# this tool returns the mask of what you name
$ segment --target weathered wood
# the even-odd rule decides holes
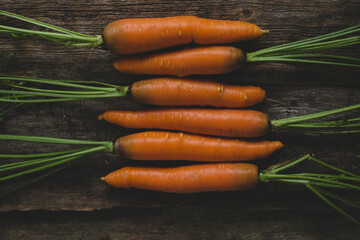
[[[100,239],[104,240],[113,239],[219,239],[327,239],[345,240],[353,239],[358,232],[343,221],[334,213],[306,211],[251,211],[221,210],[206,208],[162,207],[158,208],[127,208],[88,212],[73,212],[69,211],[51,212],[47,211],[13,212],[0,213],[0,229],[3,239],[52,239],[56,238],[61,239]],[[332,227],[336,225],[336,232]]]
[[[253,190],[245,192],[208,193],[186,195],[168,194],[148,191],[111,189],[98,179],[102,176],[122,166],[143,164],[173,166],[186,163],[142,163],[127,161],[112,154],[97,154],[30,187],[0,200],[0,236],[5,239],[23,238],[34,239],[62,238],[71,235],[73,239],[163,238],[192,239],[260,239],[318,239],[356,239],[358,231],[352,224],[335,213],[303,187],[283,184],[264,184]],[[86,34],[99,34],[107,23],[120,18],[141,17],[159,17],[181,15],[195,15],[201,17],[250,21],[272,31],[268,34],[252,42],[233,44],[249,51],[322,34],[360,23],[360,6],[357,0],[347,1],[187,1],[43,1],[32,2],[4,0],[0,8]],[[301,115],[358,103],[360,99],[358,71],[304,65],[296,66],[274,63],[259,63],[246,66],[241,70],[234,73],[210,78],[233,83],[259,85],[266,89],[268,97],[284,104],[267,101],[254,108],[267,112],[272,119]],[[133,76],[120,74],[113,69],[112,62],[118,57],[102,49],[79,48],[58,45],[36,37],[13,38],[0,35],[0,55],[15,54],[12,62],[2,73],[60,79],[103,81],[125,85],[148,76]],[[118,137],[138,131],[117,127],[97,120],[97,115],[109,109],[141,109],[150,107],[135,103],[126,97],[119,99],[93,100],[69,103],[39,104],[35,108],[25,107],[18,109],[0,124],[0,134],[35,135],[78,139],[111,141]],[[270,132],[265,138],[282,140],[286,147],[268,159],[256,161],[260,168],[307,153],[313,153],[321,159],[355,173],[360,173],[360,168],[355,155],[359,153],[360,135],[336,136],[326,136],[295,134],[285,131]],[[5,142],[1,142],[0,153],[21,152],[26,153],[51,151],[65,149],[61,146]],[[307,162],[298,167],[298,171],[324,171],[322,167]],[[341,49],[335,52],[358,57],[360,48]],[[30,25],[0,17],[1,24],[25,27]],[[1,183],[0,188],[5,190],[9,183]],[[359,201],[359,195],[349,196]]]

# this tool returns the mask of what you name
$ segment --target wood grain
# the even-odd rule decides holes
[[[187,195],[169,194],[148,191],[111,189],[98,179],[105,174],[126,165],[161,165],[174,166],[183,162],[149,163],[131,162],[111,154],[97,154],[34,185],[0,200],[0,235],[2,239],[126,239],[170,238],[181,239],[356,239],[359,232],[357,228],[331,210],[302,186],[291,186],[284,184],[263,184],[253,191],[241,192],[191,194]],[[323,0],[319,1],[219,1],[160,1],[130,0],[116,1],[70,1],[40,0],[36,1],[3,0],[0,9],[20,14],[86,34],[99,34],[107,23],[121,18],[142,17],[160,17],[182,15],[194,15],[208,18],[251,21],[272,32],[259,39],[245,43],[232,44],[249,51],[323,34],[360,23],[360,6],[358,0],[342,1]],[[301,115],[353,104],[360,103],[359,72],[342,69],[304,65],[298,66],[275,63],[259,63],[246,66],[241,70],[234,73],[210,78],[232,83],[257,85],[266,89],[268,97],[284,104],[269,101],[254,107],[269,114],[272,119]],[[123,85],[152,76],[131,76],[118,73],[112,67],[112,62],[118,57],[102,49],[78,48],[59,45],[35,37],[19,38],[0,36],[0,56],[14,52],[14,58],[1,73],[58,79],[101,81]],[[137,131],[114,126],[97,120],[97,115],[109,109],[126,109],[130,110],[150,108],[126,98],[119,99],[93,100],[69,103],[44,104],[19,108],[0,124],[0,134],[34,135],[76,139],[109,141]],[[355,155],[359,153],[360,135],[326,136],[296,134],[284,131],[275,131],[267,134],[266,139],[284,141],[285,148],[268,159],[254,162],[263,170],[272,164],[311,152],[321,159],[342,168],[360,174],[360,168]],[[0,153],[26,153],[55,151],[65,148],[57,145],[28,144],[17,142],[1,142]],[[295,169],[299,171],[324,171],[322,167],[307,162]],[[358,56],[360,51],[359,47],[340,49],[335,53]],[[0,17],[1,24],[22,27],[30,25]],[[0,188],[7,189],[11,184],[1,183]],[[353,199],[359,202],[359,194],[352,195]],[[359,218],[359,212],[352,212]]]

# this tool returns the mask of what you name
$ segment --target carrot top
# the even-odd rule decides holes
[[[359,204],[324,189],[343,189],[359,191],[360,176],[338,168],[315,158],[308,154],[298,158],[271,166],[266,170],[259,174],[259,180],[263,182],[279,182],[304,185],[323,201],[332,208],[358,226],[360,226],[360,222],[344,211],[328,199],[333,199],[356,208],[360,208]],[[302,173],[282,174],[279,173],[289,168],[306,160],[308,160],[319,164],[329,169],[338,173],[337,174]]]
[[[0,33],[10,34],[14,37],[24,35],[34,35],[39,36],[51,41],[62,44],[66,45],[77,46],[92,46],[96,47],[103,44],[103,40],[101,35],[96,35],[92,36],[79,33],[66,29],[49,24],[29,18],[16,14],[1,10],[0,9],[0,14],[9,17],[17,19],[42,27],[55,31],[55,32],[42,31],[38,31],[18,28],[0,25]]]
[[[355,36],[344,38],[338,38],[343,36],[360,32],[360,25],[356,25],[351,27],[327,34],[302,40],[263,49],[253,52],[247,53],[246,62],[261,62],[265,61],[280,62],[296,62],[309,63],[333,65],[356,67],[360,67],[360,58],[351,57],[327,54],[316,54],[315,52],[340,48],[360,44],[360,36]]]
[[[37,78],[12,76],[0,74],[0,86],[2,85],[15,90],[0,90],[0,102],[27,103],[56,102],[70,101],[90,99],[99,98],[120,97],[126,96],[129,86],[121,86],[109,84],[101,82],[91,81],[56,80]],[[70,88],[75,90],[59,90],[25,86],[24,82],[43,84]]]
[[[354,104],[356,105],[345,106],[347,107],[338,108],[316,113],[300,116],[294,117],[275,120],[270,121],[274,129],[284,129],[295,130],[304,132],[317,133],[325,133],[323,134],[332,133],[360,133],[360,118],[353,118],[349,119],[343,118],[340,120],[336,120],[320,122],[314,122],[310,121],[313,120],[353,110],[360,108],[360,104]]]
[[[328,199],[334,199],[351,206],[359,208],[359,204],[346,199],[325,189],[342,189],[360,191],[360,176],[343,170],[321,161],[309,155],[306,155],[302,157],[272,166],[259,174],[259,181],[264,182],[279,182],[304,185],[315,194],[323,201],[355,224],[360,226],[360,222],[334,204]],[[1,198],[13,192],[36,182],[69,166],[77,160],[92,153],[101,152],[113,152],[113,142],[103,142],[76,140],[56,138],[27,136],[5,135],[0,135],[0,140],[13,141],[39,142],[44,143],[80,145],[87,146],[70,150],[56,152],[32,154],[0,154],[0,158],[21,159],[23,161],[10,163],[0,164],[0,173],[9,173],[0,177],[0,182],[16,178],[36,172],[48,170],[41,175],[22,183],[14,188],[4,192],[0,193]],[[306,160],[316,162],[331,170],[340,173],[338,174],[300,173],[284,174],[280,173],[295,165]]]

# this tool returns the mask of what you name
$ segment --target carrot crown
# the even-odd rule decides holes
[[[9,34],[15,37],[20,36],[28,35],[32,35],[39,36],[51,41],[62,44],[66,45],[77,46],[91,46],[96,47],[103,44],[103,40],[101,35],[96,35],[92,36],[79,33],[66,29],[49,24],[29,18],[16,14],[1,10],[0,9],[0,14],[9,17],[13,18],[36,25],[42,27],[55,31],[56,32],[40,31],[24,29],[19,28],[0,25],[0,33]]]
[[[343,36],[360,32],[360,25],[356,25],[342,30],[320,36],[285,44],[267,48],[253,52],[247,54],[246,62],[276,61],[274,62],[295,62],[310,63],[334,65],[356,67],[360,67],[360,58],[326,54],[315,54],[314,52],[344,47],[359,44],[360,42],[360,36],[354,36],[345,38],[335,39]]]
[[[360,176],[335,167],[309,155],[304,156],[296,159],[272,166],[268,169],[259,174],[259,179],[263,182],[282,182],[305,185],[310,190],[317,196],[327,204],[355,224],[360,226],[360,222],[334,204],[328,199],[331,198],[354,207],[360,208],[359,204],[323,189],[327,188],[334,189],[360,190]],[[330,174],[308,173],[280,174],[278,173],[306,160],[313,161],[327,168],[339,173],[340,174]]]
[[[119,86],[100,82],[88,81],[55,80],[45,79],[40,78],[20,77],[4,75],[0,75],[0,86],[2,85],[11,89],[9,90],[0,90],[0,102],[25,103],[57,102],[81,100],[98,98],[121,97],[127,94],[129,86]],[[25,86],[24,83],[33,83],[64,87],[72,90],[49,89]]]

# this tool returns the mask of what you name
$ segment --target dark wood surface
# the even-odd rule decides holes
[[[329,208],[302,186],[291,186],[284,184],[262,184],[256,189],[244,192],[207,193],[181,195],[131,189],[112,189],[100,181],[100,177],[123,166],[137,164],[117,157],[112,154],[97,154],[82,160],[77,164],[38,183],[0,200],[0,239],[358,239],[359,229]],[[2,0],[1,9],[20,14],[86,34],[99,34],[107,23],[121,18],[140,17],[158,17],[188,15],[218,19],[241,20],[252,22],[272,32],[259,39],[246,43],[233,44],[249,51],[330,32],[360,23],[360,4],[359,0],[343,1],[161,1],[84,1],[32,1]],[[360,102],[359,73],[333,67],[297,66],[269,63],[247,65],[241,70],[231,74],[211,78],[231,83],[259,85],[266,89],[268,97],[284,104],[268,101],[255,107],[269,114],[272,119],[301,115]],[[103,49],[78,48],[59,45],[34,37],[16,39],[0,35],[0,54],[4,56],[14,51],[14,56],[8,67],[1,70],[1,73],[58,79],[102,81],[124,85],[148,76],[131,76],[118,73],[111,66],[116,57]],[[141,109],[149,107],[124,98],[65,103],[45,104],[20,108],[0,124],[0,134],[35,135],[78,139],[111,141],[119,137],[137,131],[117,127],[97,120],[97,115],[109,109]],[[318,158],[355,173],[360,173],[360,165],[355,157],[359,152],[360,135],[324,136],[275,131],[264,138],[282,140],[286,147],[270,158],[255,162],[262,170],[272,164],[308,153],[315,154]],[[0,142],[0,153],[20,152],[27,153],[61,150],[61,146],[7,142]],[[322,167],[309,163],[305,163],[298,167],[298,171],[323,171]],[[23,27],[30,26],[11,19],[0,17],[1,24]],[[337,53],[359,56],[359,47],[340,49]],[[359,218],[359,212],[347,209]],[[359,202],[359,195],[351,194],[355,199]],[[1,188],[6,189],[8,184],[1,184]],[[171,166],[179,163],[162,163]],[[153,162],[145,164],[159,165]]]

